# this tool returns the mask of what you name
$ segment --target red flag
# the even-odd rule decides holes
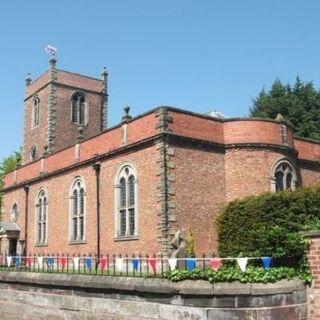
[[[101,264],[101,270],[104,271],[106,267],[107,263],[107,258],[101,258],[100,262]]]
[[[62,268],[65,268],[67,261],[68,260],[64,257],[61,257],[60,259],[60,263]]]
[[[155,258],[149,258],[148,261],[154,273],[156,272],[156,264],[157,262]]]
[[[219,258],[214,258],[212,259],[211,259],[210,263],[211,267],[214,271],[218,271],[221,266],[221,259]]]

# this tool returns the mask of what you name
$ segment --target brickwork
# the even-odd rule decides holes
[[[52,153],[60,150],[75,144],[80,135],[79,128],[81,127],[83,138],[88,138],[98,134],[107,127],[107,75],[105,72],[102,80],[96,79],[56,69],[56,61],[53,57],[50,61],[50,69],[45,73],[35,80],[27,85],[26,92],[24,118],[23,160],[23,163],[31,162],[30,151],[33,146],[36,146],[39,159],[45,152]],[[74,93],[79,91],[84,93],[86,102],[88,105],[88,123],[83,125],[74,124],[71,120],[71,98]],[[33,104],[35,96],[40,97],[40,123],[36,128],[32,128]]]
[[[311,286],[308,291],[308,295],[309,303],[308,302],[309,315],[308,320],[316,320],[320,319],[320,232],[309,232],[304,235],[308,238],[310,242],[310,246],[308,255],[308,259],[311,271],[312,277],[312,282]]]

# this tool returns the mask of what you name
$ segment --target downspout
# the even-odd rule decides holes
[[[96,162],[93,166],[94,171],[95,169],[96,179],[96,209],[97,229],[97,258],[98,256],[97,265],[98,265],[100,258],[100,172],[101,166],[100,162]]]
[[[25,244],[24,253],[26,257],[28,252],[27,248],[28,250],[27,244],[28,246],[28,211],[29,193],[29,185],[25,185],[24,187],[25,195]]]

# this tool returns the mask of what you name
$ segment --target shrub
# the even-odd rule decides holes
[[[255,256],[292,257],[301,258],[304,254],[307,243],[299,233],[307,226],[310,226],[310,221],[318,221],[320,218],[320,186],[312,188],[300,188],[295,191],[284,191],[277,193],[268,193],[257,196],[253,196],[243,199],[234,201],[229,204],[218,218],[217,223],[219,238],[219,252],[221,257],[234,256]]]

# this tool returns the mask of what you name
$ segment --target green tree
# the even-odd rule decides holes
[[[292,124],[295,130],[296,135],[302,137],[320,140],[320,90],[318,90],[313,86],[312,82],[302,82],[298,76],[293,87],[290,84],[284,85],[278,78],[273,84],[269,91],[263,89],[253,101],[253,105],[250,109],[249,117],[255,117],[275,119],[278,113],[281,113],[285,120]]]
[[[0,214],[1,216],[2,204],[2,191],[4,182],[3,179],[5,174],[11,171],[16,169],[17,166],[21,164],[21,152],[17,152],[17,151],[11,155],[7,157],[4,158],[0,164]]]

